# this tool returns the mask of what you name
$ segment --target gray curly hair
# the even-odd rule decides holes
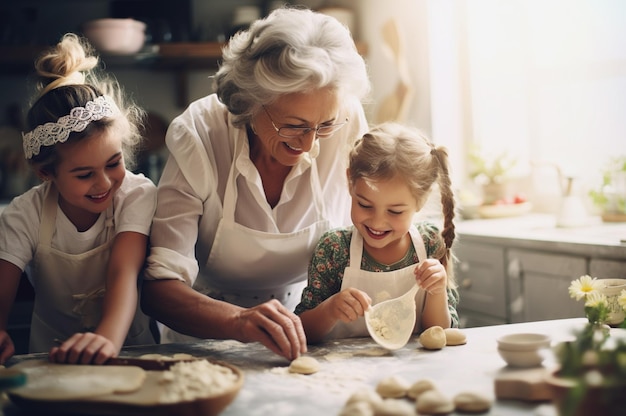
[[[334,18],[307,9],[281,8],[274,11],[266,18],[255,21],[248,30],[239,32],[233,36],[223,51],[223,62],[215,77],[215,86],[218,97],[234,116],[233,123],[241,128],[248,123],[261,107],[272,102],[281,95],[298,92],[304,92],[328,87],[335,89],[341,94],[350,94],[362,100],[369,92],[370,85],[365,63],[357,50],[349,30]]]

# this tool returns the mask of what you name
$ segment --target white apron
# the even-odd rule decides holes
[[[372,305],[376,304],[385,300],[400,296],[409,291],[416,281],[414,271],[417,264],[393,271],[379,272],[365,271],[360,268],[363,251],[363,239],[360,233],[355,229],[352,235],[350,246],[350,256],[349,265],[345,268],[342,283],[341,290],[351,287],[357,288],[368,294],[372,300]],[[328,339],[369,336],[363,316],[350,323],[338,322],[326,337]],[[408,229],[419,260],[421,261],[427,258],[426,250],[421,235],[414,225]],[[425,291],[419,290],[415,297],[417,316],[417,328],[419,328],[420,317],[425,298]]]
[[[252,307],[272,299],[278,299],[288,310],[293,311],[301,299],[301,294],[307,282],[307,269],[312,253],[322,234],[330,228],[330,222],[326,219],[321,188],[315,158],[311,162],[310,179],[314,204],[317,214],[316,222],[305,228],[289,233],[279,233],[265,232],[251,229],[235,222],[235,208],[238,194],[236,182],[239,172],[235,162],[243,146],[239,140],[235,147],[234,157],[225,190],[222,218],[219,222],[212,248],[206,266],[204,279],[199,277],[194,286],[195,289],[212,297],[243,307]],[[166,326],[161,326],[161,342],[179,342],[198,339],[175,332]]]
[[[106,243],[82,254],[68,254],[51,247],[51,243],[56,221],[58,194],[54,186],[50,186],[45,196],[40,227],[39,243],[36,249],[30,272],[31,281],[36,292],[31,325],[29,352],[48,352],[55,344],[55,339],[65,340],[77,332],[93,331],[101,319],[103,298],[105,291],[106,270],[114,237],[114,228],[113,205],[109,207],[105,213]],[[124,345],[134,345],[154,343],[149,327],[149,320],[138,308]]]

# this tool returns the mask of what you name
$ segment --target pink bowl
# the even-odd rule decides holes
[[[145,23],[132,19],[105,18],[88,22],[83,25],[83,33],[94,47],[102,53],[124,55],[133,54],[139,52],[143,46],[145,41],[145,31],[146,27]]]

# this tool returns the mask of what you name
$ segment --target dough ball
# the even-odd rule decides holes
[[[435,385],[432,381],[427,379],[422,379],[424,380],[419,380],[411,385],[407,391],[407,395],[409,398],[416,399],[423,393],[426,391],[436,389]]]
[[[446,346],[454,346],[466,344],[467,341],[466,336],[462,331],[457,328],[448,328],[444,330],[446,338]]]
[[[309,356],[300,356],[291,362],[289,368],[289,372],[293,373],[302,374],[306,374],[306,375],[315,373],[319,370],[320,366],[318,361],[314,358]]]
[[[425,330],[419,337],[419,341],[425,349],[433,350],[442,349],[446,344],[446,336],[444,330],[439,326],[434,326]]]
[[[406,396],[407,391],[409,387],[408,382],[404,379],[398,376],[391,376],[381,380],[376,387],[376,391],[381,397],[386,398],[398,398]]]
[[[454,402],[437,390],[427,390],[418,397],[416,404],[416,409],[419,414],[437,415],[446,414],[453,412],[455,408]]]
[[[375,416],[415,416],[414,406],[406,400],[389,398],[383,400],[375,406]]]
[[[480,393],[474,392],[461,392],[454,397],[453,401],[456,408],[458,412],[475,413],[481,413],[485,412],[490,409],[492,404],[492,400],[488,397]]]
[[[365,402],[373,404],[377,403],[382,401],[381,397],[373,390],[368,388],[365,388],[358,390],[351,394],[347,400],[346,405],[350,404],[354,402]]]
[[[374,416],[375,412],[373,406],[370,402],[364,401],[353,401],[351,402],[347,402],[341,410],[338,416]]]

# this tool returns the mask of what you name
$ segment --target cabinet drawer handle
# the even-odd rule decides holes
[[[508,274],[509,278],[513,279],[517,279],[521,278],[522,272],[522,266],[520,261],[518,258],[514,258],[510,260],[508,267]]]
[[[472,280],[468,278],[466,278],[462,280],[461,285],[463,289],[470,289],[472,285]]]

